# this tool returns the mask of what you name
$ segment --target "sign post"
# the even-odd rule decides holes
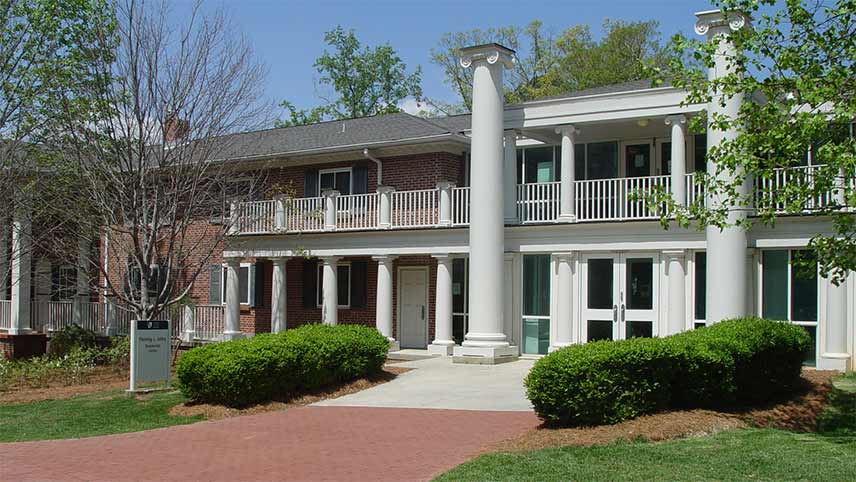
[[[132,320],[131,325],[131,348],[130,385],[128,393],[133,394],[138,392],[137,384],[142,381],[165,381],[165,388],[170,388],[170,320]]]

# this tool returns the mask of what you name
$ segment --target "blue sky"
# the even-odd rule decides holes
[[[664,40],[677,32],[692,34],[694,12],[711,8],[709,0],[604,0],[599,2],[574,0],[557,1],[507,0],[476,1],[452,0],[373,0],[355,1],[333,0],[297,1],[257,0],[205,0],[204,8],[224,8],[248,37],[261,61],[270,66],[266,94],[272,103],[287,98],[300,107],[311,107],[318,103],[314,81],[316,74],[311,65],[324,49],[323,34],[338,24],[355,30],[359,39],[365,44],[375,45],[388,42],[396,49],[409,68],[422,65],[423,89],[428,97],[449,101],[455,100],[455,96],[443,82],[442,70],[430,63],[430,51],[443,33],[516,24],[522,25],[539,18],[547,28],[557,33],[572,25],[588,23],[597,34],[604,18],[631,20],[658,20]],[[191,0],[175,0],[175,13],[180,14],[191,4]]]

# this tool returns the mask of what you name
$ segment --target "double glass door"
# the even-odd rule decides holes
[[[597,254],[584,257],[583,270],[583,339],[587,341],[606,340],[616,340],[637,337],[650,337],[657,336],[659,259],[657,254],[638,253],[625,254]]]

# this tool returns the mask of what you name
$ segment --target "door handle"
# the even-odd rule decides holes
[[[625,322],[626,309],[624,304],[622,304],[621,307],[621,322]]]
[[[613,322],[617,322],[618,320],[618,309],[617,305],[614,305],[613,308]]]

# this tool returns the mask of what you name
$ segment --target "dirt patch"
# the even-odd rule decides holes
[[[47,400],[63,399],[95,392],[123,389],[128,388],[129,376],[127,369],[118,369],[114,367],[95,367],[85,376],[85,383],[79,384],[68,384],[68,380],[56,379],[50,380],[46,386],[36,388],[25,385],[11,385],[4,391],[0,392],[0,404],[9,404],[24,403]]]
[[[341,386],[326,388],[303,394],[287,400],[273,401],[244,408],[234,408],[213,404],[189,403],[177,405],[170,410],[170,415],[179,416],[191,416],[202,415],[208,420],[214,420],[252,414],[283,410],[294,407],[308,405],[326,399],[332,399],[358,392],[394,379],[397,375],[412,370],[407,368],[392,366],[388,364],[383,367],[383,372],[375,377],[359,379]]]
[[[517,438],[507,440],[488,448],[489,452],[514,452],[535,450],[549,447],[602,445],[621,440],[636,440],[659,441],[706,435],[726,430],[755,426],[801,431],[814,431],[818,416],[824,408],[826,397],[831,389],[831,380],[838,372],[806,370],[802,374],[803,382],[801,390],[792,398],[765,407],[728,411],[696,410],[672,411],[643,416],[614,425],[557,429],[542,426],[527,432]]]

